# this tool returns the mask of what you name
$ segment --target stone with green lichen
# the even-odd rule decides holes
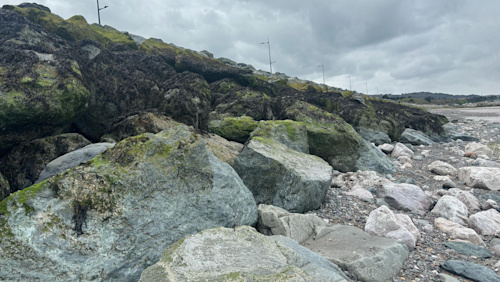
[[[251,225],[257,221],[257,208],[252,195],[232,168],[227,164],[220,161],[207,149],[202,137],[185,126],[177,126],[155,134],[148,133],[125,139],[109,150],[88,162],[68,171],[11,195],[0,203],[0,264],[2,268],[0,280],[96,280],[137,281],[143,270],[154,263],[160,258],[162,250],[187,235],[218,226]],[[37,261],[28,265],[25,261]]]
[[[348,281],[348,279],[336,265],[327,261],[319,255],[306,249],[293,240],[282,236],[264,236],[251,227],[245,226],[239,226],[234,229],[218,228],[207,230],[197,234],[191,235],[175,243],[164,251],[159,262],[148,268],[142,273],[140,281],[340,281]]]
[[[286,109],[286,115],[291,119],[305,123],[307,130],[309,146],[309,152],[320,157],[329,162],[334,169],[345,172],[354,170],[356,162],[360,155],[361,143],[362,139],[352,127],[341,118],[335,114],[329,113],[313,105],[299,101],[293,105]]]
[[[224,118],[221,120],[211,120],[208,125],[209,130],[210,132],[221,136],[231,141],[234,141],[242,143],[246,142],[249,138],[252,131],[257,128],[259,123],[250,117],[245,116],[235,118],[231,117]]]
[[[261,137],[270,138],[275,140],[285,145],[290,148],[303,153],[309,153],[309,147],[306,127],[305,123],[288,120],[276,120],[274,121],[260,121],[258,127],[251,133],[251,137],[257,136]]]
[[[324,200],[332,178],[332,167],[319,157],[292,150],[274,139],[254,136],[248,143],[236,159],[233,166],[245,184],[252,192],[257,203],[269,204],[283,208],[291,212],[296,212],[300,213],[319,208]]]

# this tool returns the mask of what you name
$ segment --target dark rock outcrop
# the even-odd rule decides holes
[[[35,183],[42,171],[49,162],[65,154],[83,147],[91,143],[81,135],[74,133],[68,133],[59,135],[37,139],[30,142],[24,143],[17,146],[11,150],[4,157],[0,158],[0,171],[3,172],[5,177],[9,181],[12,193],[30,186]]]

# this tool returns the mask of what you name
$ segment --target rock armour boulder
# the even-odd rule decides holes
[[[206,147],[201,136],[189,130],[187,126],[178,126],[156,134],[145,134],[125,139],[103,154],[86,163],[12,195],[0,203],[0,249],[1,280],[90,280],[137,281],[145,268],[157,262],[165,248],[183,237],[203,230],[220,226],[251,225],[257,223],[257,207],[252,195],[235,172],[229,165],[218,160]]]
[[[281,236],[264,236],[249,226],[239,226],[233,229],[219,228],[207,230],[184,238],[166,249],[158,263],[148,268],[142,273],[140,281],[144,282],[151,281],[301,281],[348,281],[347,277],[337,266],[309,250],[297,244],[294,240]]]
[[[295,151],[272,139],[259,137],[254,137],[245,147],[236,159],[233,166],[244,182],[254,195],[257,204],[271,204],[285,209],[291,212],[303,212],[319,208],[324,199],[331,182],[333,169],[321,158]]]

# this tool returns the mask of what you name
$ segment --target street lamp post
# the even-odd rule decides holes
[[[317,67],[322,67],[323,77],[323,84],[326,85],[325,81],[325,77],[324,66],[323,64],[322,64]]]
[[[97,0],[97,4],[98,20],[98,24],[101,25],[100,16],[100,10],[102,10],[108,7],[109,6],[105,6],[101,8],[99,4],[99,0]]]
[[[271,75],[273,73],[272,70],[272,64],[276,62],[273,62],[271,58],[271,53],[270,42],[269,37],[267,42],[263,42],[260,44],[268,44],[269,56],[270,71]]]

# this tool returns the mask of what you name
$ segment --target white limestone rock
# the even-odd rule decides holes
[[[469,226],[475,230],[480,234],[485,235],[500,235],[500,213],[494,209],[490,209],[486,211],[479,212],[469,217]]]
[[[365,231],[373,235],[402,240],[411,249],[416,248],[416,243],[420,238],[420,233],[411,220],[408,215],[402,214],[395,214],[386,206],[382,206],[372,211],[369,216],[365,225]]]
[[[435,161],[428,165],[428,167],[429,171],[438,175],[446,176],[447,175],[451,176],[455,176],[457,172],[456,168],[455,168],[451,165],[445,162],[439,161]]]
[[[459,180],[465,182],[468,186],[496,191],[500,190],[500,168],[486,167],[463,167],[458,170],[458,176]]]

